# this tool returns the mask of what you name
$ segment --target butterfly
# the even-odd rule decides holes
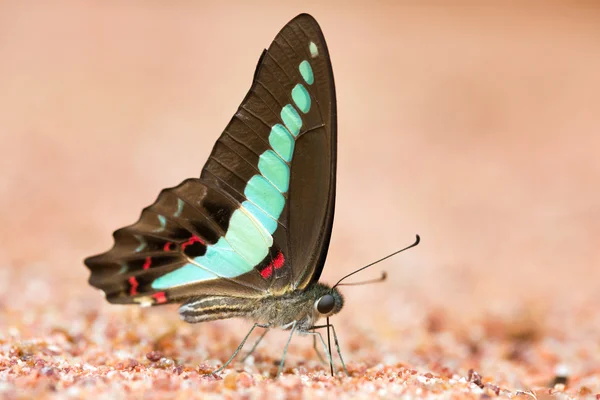
[[[162,191],[155,203],[144,209],[138,222],[114,232],[114,246],[109,251],[86,259],[85,264],[91,272],[89,283],[105,292],[107,300],[112,303],[151,306],[173,303],[180,303],[179,314],[184,321],[195,323],[238,317],[250,319],[254,324],[231,358],[214,372],[220,372],[233,360],[255,328],[265,328],[250,354],[270,328],[282,328],[290,332],[279,367],[281,373],[291,338],[296,333],[313,335],[315,351],[317,338],[323,347],[333,374],[331,347],[326,345],[319,329],[323,328],[332,329],[339,358],[346,372],[335,330],[328,318],[342,310],[344,299],[338,288],[319,282],[328,251],[334,216],[336,184],[337,134],[336,96],[331,61],[322,31],[314,18],[302,13],[285,25],[259,59],[250,90],[214,146],[199,178],[191,178],[174,187]],[[327,324],[318,325],[317,321],[325,316]]]

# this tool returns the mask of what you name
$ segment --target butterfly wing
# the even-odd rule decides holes
[[[326,45],[319,26],[311,16],[304,14],[298,16],[283,28],[259,61],[252,86],[236,113],[215,145],[199,179],[188,179],[177,187],[164,190],[154,204],[144,210],[138,223],[114,232],[115,246],[107,252],[85,260],[91,272],[90,283],[106,292],[108,301],[119,303],[159,304],[182,301],[194,296],[215,294],[243,297],[258,297],[303,288],[319,277],[325,260],[331,232],[335,194],[336,132],[335,94],[332,71]]]
[[[301,15],[285,27],[276,38],[268,51],[274,70],[277,64],[300,74],[289,80],[298,79],[308,91],[310,98],[309,103],[310,107],[306,113],[299,107],[303,122],[295,144],[294,158],[291,168],[289,203],[287,214],[287,223],[289,228],[290,254],[292,273],[292,287],[301,289],[318,280],[324,265],[329,245],[334,215],[337,154],[337,118],[335,88],[332,68],[328,50],[322,31],[315,20],[307,15]],[[292,104],[296,103],[297,85],[288,82],[286,89],[292,96]]]
[[[238,295],[248,297],[260,297],[269,286],[248,259],[248,252],[238,246],[231,231],[231,220],[239,207],[239,203],[229,195],[198,179],[188,179],[176,187],[163,190],[154,204],[144,209],[140,219],[133,225],[117,230],[114,234],[115,245],[108,252],[86,259],[85,263],[91,271],[90,284],[105,291],[108,301],[115,303],[139,303],[143,305],[150,305],[181,301],[198,293]],[[251,232],[252,226],[247,228],[249,246],[267,248],[266,241],[258,231]],[[189,282],[198,282],[194,286]]]

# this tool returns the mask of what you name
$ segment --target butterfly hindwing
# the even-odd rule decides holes
[[[320,28],[312,17],[303,13],[283,28],[259,61],[252,86],[239,108],[216,143],[199,179],[189,179],[176,187],[164,190],[154,204],[144,210],[138,223],[114,232],[115,244],[110,251],[85,260],[92,273],[89,283],[104,290],[109,301],[119,303],[159,304],[183,301],[193,296],[216,295],[257,297],[304,288],[319,277],[326,256],[332,224],[335,192],[336,140],[335,92],[329,56]]]
[[[259,296],[267,287],[267,283],[256,268],[247,259],[247,253],[244,249],[234,250],[237,246],[227,234],[232,216],[239,204],[227,194],[208,186],[197,179],[188,179],[177,187],[164,190],[154,204],[144,210],[139,222],[114,232],[115,244],[111,251],[86,259],[86,264],[92,272],[89,283],[104,290],[109,301],[117,303],[162,303],[180,300],[194,294],[198,287],[190,287],[189,282],[202,283],[207,286],[202,292],[213,293],[242,294],[246,296]]]

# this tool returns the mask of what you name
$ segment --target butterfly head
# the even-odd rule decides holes
[[[328,317],[338,313],[343,307],[344,301],[343,297],[337,288],[333,288],[321,283],[317,283],[314,288],[314,311],[317,315],[318,318],[323,317]]]

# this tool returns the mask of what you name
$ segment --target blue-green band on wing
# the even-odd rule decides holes
[[[280,110],[281,123],[274,124],[271,128],[268,140],[270,147],[259,155],[257,165],[259,173],[249,179],[243,192],[246,199],[231,216],[226,234],[215,245],[208,245],[205,254],[195,258],[183,266],[156,279],[152,284],[152,288],[159,290],[213,279],[237,277],[252,270],[269,254],[269,250],[273,244],[273,234],[277,228],[279,219],[284,208],[290,180],[290,164],[293,160],[294,142],[303,124],[302,117],[291,104],[287,104]],[[302,84],[297,83],[289,94],[303,115],[309,112],[311,105],[310,94]],[[311,84],[314,80],[310,63],[303,59],[298,68],[304,80]]]

